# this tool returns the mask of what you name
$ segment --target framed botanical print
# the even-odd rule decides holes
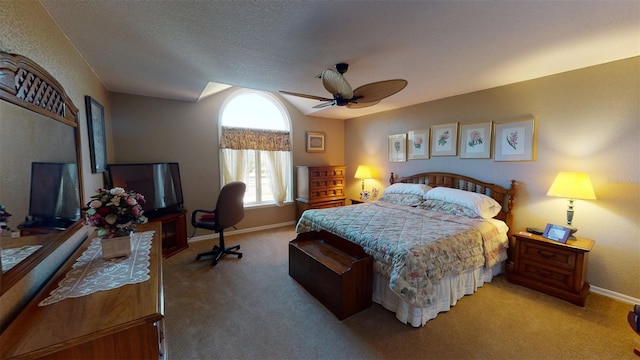
[[[388,136],[388,156],[390,162],[403,162],[407,160],[406,153],[406,134],[396,134]]]
[[[472,124],[465,124],[460,126],[460,150],[459,157],[465,159],[487,159],[491,158],[492,132],[492,127],[493,123],[491,121],[487,122]]]
[[[457,121],[456,123],[452,123],[439,125],[435,125],[431,127],[431,156],[453,156],[457,155],[458,125]]]
[[[408,142],[407,146],[408,150],[408,160],[419,159],[429,159],[430,155],[429,142],[429,128],[424,130],[414,130],[408,132]]]
[[[306,132],[306,152],[325,152],[325,132]]]
[[[535,122],[534,118],[521,120],[495,124],[494,147],[494,161],[528,161],[535,160]]]
[[[98,173],[106,171],[107,164],[106,147],[105,122],[104,115],[104,107],[90,96],[85,96],[85,101],[87,117],[89,140],[90,154],[92,169],[92,173]]]

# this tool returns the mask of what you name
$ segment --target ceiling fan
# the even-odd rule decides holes
[[[315,100],[324,101],[312,108],[322,108],[332,106],[345,106],[352,109],[362,108],[374,105],[378,103],[383,99],[392,95],[404,89],[408,83],[405,79],[400,79],[386,80],[363,85],[353,90],[343,75],[348,69],[348,64],[344,63],[339,63],[335,65],[335,69],[330,68],[325,70],[318,76],[321,80],[326,90],[332,94],[333,98],[324,97],[285,91],[280,91],[281,93]]]

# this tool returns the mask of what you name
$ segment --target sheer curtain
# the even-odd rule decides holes
[[[287,171],[290,167],[290,136],[288,131],[240,128],[222,126],[220,145],[223,165],[223,184],[233,181],[240,181],[248,175],[249,150],[255,150],[258,156],[264,155],[269,183],[277,206],[283,206],[289,188]],[[260,176],[260,169],[255,169],[257,180]]]

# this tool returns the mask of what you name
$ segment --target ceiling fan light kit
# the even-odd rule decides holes
[[[332,106],[344,106],[354,109],[362,108],[378,104],[381,100],[394,94],[400,91],[406,87],[408,82],[403,79],[386,80],[363,85],[353,90],[343,75],[348,69],[348,64],[344,63],[339,63],[335,65],[335,69],[325,69],[320,75],[323,85],[328,92],[332,94],[333,98],[324,97],[285,91],[279,91],[284,94],[322,101],[324,102],[312,107],[315,108],[322,108]]]

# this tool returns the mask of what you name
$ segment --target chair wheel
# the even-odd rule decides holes
[[[217,260],[214,259],[211,264],[212,266],[216,266],[217,264]]]
[[[201,255],[197,255],[196,260],[197,261],[201,259]]]
[[[242,256],[244,255],[240,254],[236,257],[239,259],[243,257]]]

